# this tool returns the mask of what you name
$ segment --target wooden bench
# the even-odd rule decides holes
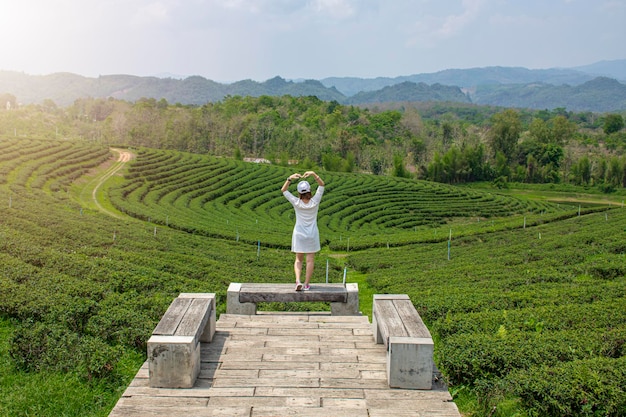
[[[434,346],[431,335],[408,296],[404,294],[376,294],[373,299],[372,316],[372,328],[376,343],[384,343],[387,349],[387,380],[390,388],[417,389],[432,389],[432,380],[434,368],[433,356]]]
[[[257,303],[262,302],[330,302],[332,315],[359,315],[358,284],[354,283],[346,284],[312,284],[310,291],[295,291],[294,284],[248,283],[231,283],[228,289],[227,298],[227,314],[255,315],[257,310]]]
[[[200,370],[200,342],[211,342],[215,332],[216,324],[215,293],[182,293],[174,299],[156,327],[148,341],[147,348],[149,367],[149,379],[151,387],[166,388],[192,388]]]

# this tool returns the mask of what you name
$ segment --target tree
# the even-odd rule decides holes
[[[495,177],[503,177],[508,180],[510,178],[511,170],[508,164],[506,157],[502,152],[497,152],[495,160]]]
[[[605,134],[609,135],[615,133],[619,131],[623,128],[625,124],[624,119],[620,114],[608,114],[604,120],[603,129]]]
[[[531,123],[529,127],[529,134],[532,139],[537,142],[542,143],[550,143],[550,130],[547,124],[543,119],[539,118],[534,118]]]
[[[580,178],[580,183],[586,185],[590,183],[591,177],[591,164],[588,157],[584,156],[579,160],[578,165],[578,171]]]
[[[559,115],[551,119],[548,124],[550,131],[549,143],[559,145],[561,146],[568,142],[568,139],[573,136],[576,130],[576,126],[571,122],[563,115]]]
[[[522,127],[519,113],[513,109],[508,109],[502,112],[496,113],[491,120],[492,125],[489,131],[489,137],[491,144],[493,155],[500,153],[504,156],[508,163],[512,160],[516,150]]]
[[[489,166],[486,164],[484,147],[481,143],[473,147],[469,146],[463,149],[463,157],[467,164],[468,174],[467,181],[480,181],[488,179],[489,175]]]
[[[608,170],[606,174],[606,182],[613,186],[621,186],[622,184],[624,173],[624,168],[621,160],[617,157],[612,157],[608,165]]]
[[[408,178],[410,177],[410,174],[406,169],[404,165],[404,159],[402,155],[398,154],[396,154],[393,158],[393,175],[397,177]]]

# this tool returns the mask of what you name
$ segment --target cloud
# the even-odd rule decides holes
[[[318,13],[327,15],[333,19],[340,20],[352,17],[356,12],[356,8],[353,1],[349,0],[311,0],[309,4],[310,8]]]
[[[213,0],[209,2],[215,6],[234,11],[255,14],[272,14],[279,15],[290,14],[305,7],[306,7],[307,0]]]
[[[623,12],[625,8],[626,10],[626,5],[623,1],[615,0],[610,0],[602,3],[601,8],[603,11],[608,12]]]
[[[158,2],[151,2],[146,4],[140,5],[134,14],[131,23],[143,26],[144,25],[158,24],[168,20],[170,9],[165,3],[156,1]]]
[[[312,18],[321,16],[335,20],[342,20],[351,18],[358,14],[361,10],[369,8],[373,4],[378,2],[378,0],[210,0],[209,3],[226,10],[250,14],[270,16],[281,16],[298,14],[307,15]]]
[[[412,28],[408,30],[409,34],[407,42],[407,46],[435,47],[441,41],[456,37],[460,34],[479,17],[487,0],[462,0],[461,5],[462,9],[461,13],[441,16],[425,15],[421,19],[414,23]]]

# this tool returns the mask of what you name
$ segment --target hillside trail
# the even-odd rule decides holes
[[[136,155],[128,150],[116,148],[109,148],[118,154],[117,160],[103,173],[93,181],[96,181],[91,192],[90,200],[98,210],[108,215],[118,219],[122,219],[125,217],[108,209],[102,205],[98,199],[98,194],[105,182],[125,168],[128,162],[134,159]]]

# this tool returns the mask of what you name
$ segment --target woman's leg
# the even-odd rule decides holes
[[[309,285],[310,280],[312,277],[314,269],[314,261],[315,253],[307,253],[306,256],[306,266],[305,283],[305,287]]]
[[[303,263],[304,258],[304,254],[302,253],[296,253],[296,256],[294,265],[294,269],[296,280],[296,284],[297,284],[301,283],[301,274]]]

